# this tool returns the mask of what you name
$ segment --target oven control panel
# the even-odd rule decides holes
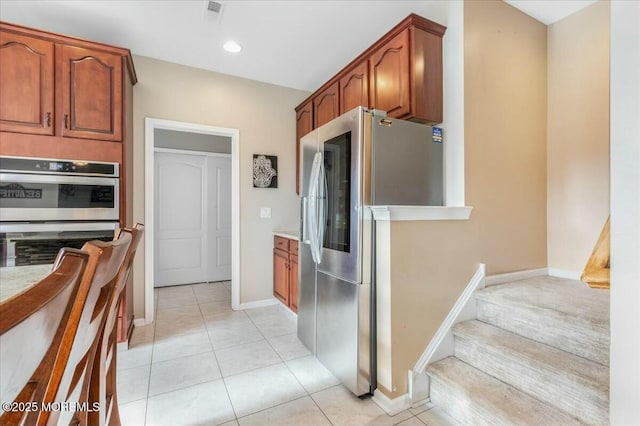
[[[59,174],[89,176],[98,176],[119,177],[119,163],[92,162],[73,160],[61,160],[15,157],[0,156],[0,172],[39,174]]]

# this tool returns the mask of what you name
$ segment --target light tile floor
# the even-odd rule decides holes
[[[412,409],[390,417],[369,398],[357,398],[344,388],[332,374],[313,357],[297,338],[295,315],[280,305],[233,312],[230,307],[230,282],[159,288],[155,290],[156,321],[153,325],[135,328],[129,349],[118,352],[118,395],[123,426],[196,425],[418,425],[441,423],[435,410]]]

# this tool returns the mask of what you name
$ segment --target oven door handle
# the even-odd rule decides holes
[[[42,223],[0,223],[0,233],[42,232],[54,232],[77,231],[91,231],[116,230],[119,226],[119,222],[87,222],[83,223],[73,222],[68,223],[60,222]]]
[[[63,184],[97,185],[108,186],[117,186],[120,179],[116,178],[85,176],[35,175],[6,173],[0,173],[0,182],[29,183]]]

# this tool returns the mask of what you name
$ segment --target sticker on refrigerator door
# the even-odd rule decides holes
[[[432,127],[432,142],[437,143],[443,143],[443,129],[439,127]]]

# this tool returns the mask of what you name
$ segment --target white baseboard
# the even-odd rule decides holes
[[[143,318],[135,318],[133,322],[134,326],[138,327],[139,326],[144,326],[148,325],[152,323],[152,321],[148,321],[146,317],[141,317]]]
[[[242,303],[241,303],[233,310],[242,310],[256,308],[269,306],[274,305],[279,303],[278,299],[273,298],[269,298],[271,299],[267,299],[250,302]]]
[[[535,269],[525,270],[501,274],[486,276],[485,281],[485,286],[489,286],[514,281],[537,277],[540,276],[551,275],[549,268],[539,268]]]
[[[435,407],[435,405],[431,402],[430,398],[426,398],[426,399],[421,400],[412,404],[412,408],[415,410],[427,411]]]
[[[579,281],[581,276],[581,272],[579,271],[566,270],[554,268],[548,268],[548,275],[555,277],[562,278],[577,280]]]
[[[380,391],[381,390],[376,389],[372,398],[371,399],[390,416],[393,416],[401,412],[411,408],[411,400],[408,394],[404,394],[396,398],[392,399],[389,398]]]

